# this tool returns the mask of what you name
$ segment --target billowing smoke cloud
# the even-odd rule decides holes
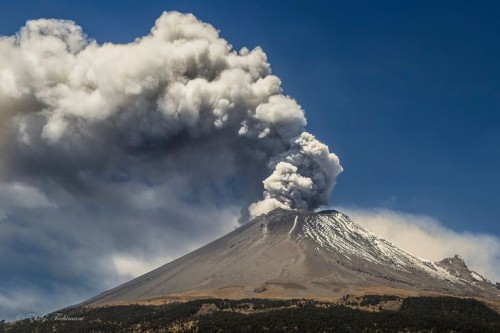
[[[342,171],[337,156],[329,152],[328,147],[317,140],[310,133],[304,132],[295,139],[289,150],[272,159],[270,165],[274,172],[264,180],[264,199],[250,206],[250,212],[255,216],[277,207],[286,208],[308,209],[312,207],[317,207],[328,202],[331,189],[335,183],[335,177]]]
[[[15,36],[0,37],[0,254],[3,261],[0,276],[0,313],[15,317],[20,311],[38,311],[51,295],[70,290],[64,300],[87,296],[114,285],[136,273],[138,261],[146,269],[189,251],[234,227],[238,218],[243,220],[278,207],[313,209],[328,202],[336,177],[342,170],[337,157],[313,136],[305,131],[306,121],[303,111],[296,101],[282,92],[280,79],[272,74],[263,49],[234,51],[212,26],[199,21],[193,16],[174,12],[162,14],[148,35],[128,44],[100,44],[86,37],[81,28],[71,21],[41,19],[28,22]],[[13,289],[25,296],[26,303],[11,301]]]
[[[234,162],[222,176],[230,174],[246,183],[263,181],[254,176],[266,177],[264,199],[252,205],[250,212],[255,216],[276,207],[311,209],[327,203],[336,177],[342,171],[337,157],[305,130],[306,121],[302,109],[293,99],[282,94],[279,78],[272,75],[264,53],[261,49],[233,51],[228,43],[219,37],[214,28],[197,20],[194,16],[175,13],[164,13],[156,22],[151,34],[126,45],[98,44],[86,38],[80,27],[69,21],[49,20],[29,21],[16,36],[2,38],[0,45],[0,108],[2,112],[2,164],[4,177],[35,177],[39,181],[50,181],[72,193],[67,184],[60,181],[62,168],[67,182],[73,182],[83,174],[94,178],[102,175],[135,178],[137,169],[141,169],[141,177],[149,177],[142,166],[134,163],[147,155],[149,160],[176,159],[179,154],[185,154],[200,142],[216,155],[225,150],[233,159],[254,160],[250,164]],[[44,168],[25,167],[27,163],[42,163]],[[245,193],[246,199],[255,200],[256,193]],[[203,173],[204,165],[199,165],[195,171]],[[60,167],[54,175],[54,165]],[[162,171],[168,177],[168,167]]]

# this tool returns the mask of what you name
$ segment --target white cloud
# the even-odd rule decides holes
[[[22,208],[41,208],[56,207],[41,191],[34,187],[27,184],[16,182],[12,182],[10,183],[0,183],[0,208],[8,209],[9,207]]]
[[[419,257],[435,261],[439,261],[447,257],[451,257],[457,254],[463,257],[470,269],[476,271],[494,282],[500,280],[500,240],[496,235],[467,232],[458,232],[445,227],[436,219],[429,216],[411,214],[385,209],[367,209],[344,207],[339,210],[347,214],[357,223],[371,230],[376,234],[408,252]]]
[[[117,273],[125,280],[131,279],[146,273],[170,261],[175,258],[170,257],[162,258],[154,258],[153,260],[150,258],[140,258],[134,257],[128,254],[113,254],[111,258],[112,263]]]

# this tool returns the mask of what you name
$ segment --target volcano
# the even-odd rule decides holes
[[[184,256],[115,288],[105,292],[80,305],[95,306],[141,302],[154,299],[211,297],[226,298],[310,298],[319,299],[338,298],[346,294],[362,290],[369,291],[379,290],[388,293],[421,293],[500,298],[500,290],[478,273],[470,270],[459,256],[434,262],[416,257],[402,250],[359,225],[341,212],[330,210],[317,213],[277,209],[258,217],[220,238]]]

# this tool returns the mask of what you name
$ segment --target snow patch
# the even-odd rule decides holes
[[[295,228],[297,224],[298,216],[296,216],[294,222],[294,223],[288,234],[289,235],[291,235],[292,232]]]
[[[485,280],[482,276],[477,273],[473,271],[471,271],[471,274],[473,278],[477,281],[484,282]]]
[[[323,215],[312,217],[305,217],[298,234],[299,239],[309,239],[313,241],[320,247],[329,251],[342,253],[345,257],[354,255],[367,261],[381,265],[391,267],[394,269],[408,273],[418,271],[422,271],[436,278],[447,280],[457,283],[464,283],[457,278],[435,263],[427,260],[422,260],[400,249],[384,239],[378,237],[370,231],[362,227],[343,214],[338,212],[327,215]],[[297,226],[295,223],[290,232]]]

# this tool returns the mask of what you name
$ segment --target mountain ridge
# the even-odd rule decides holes
[[[141,301],[164,297],[225,297],[236,298],[259,297],[298,298],[337,298],[347,293],[365,289],[387,288],[417,293],[428,293],[499,298],[500,291],[489,281],[477,273],[470,270],[459,256],[436,262],[418,258],[400,249],[354,222],[346,215],[334,210],[311,212],[277,209],[258,217],[216,240],[190,253],[152,271],[97,296],[81,304],[92,306]]]

